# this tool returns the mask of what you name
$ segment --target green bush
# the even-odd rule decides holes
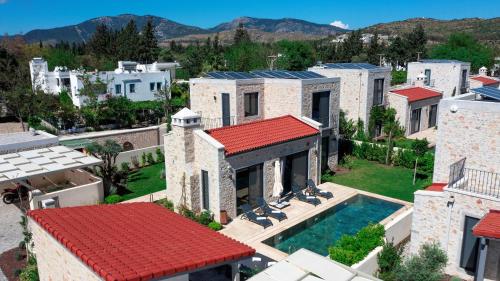
[[[196,214],[191,210],[186,207],[182,206],[180,207],[179,208],[179,213],[185,217],[190,219],[194,221],[198,221]]]
[[[436,244],[424,244],[419,251],[417,255],[412,256],[406,260],[399,266],[397,268],[395,272],[396,280],[415,281],[438,281],[442,280],[444,275],[443,271],[448,259],[445,252]]]
[[[125,172],[129,172],[130,170],[130,164],[128,162],[125,162],[121,163],[121,171]]]
[[[121,202],[122,199],[120,195],[116,194],[112,194],[112,195],[107,196],[104,201],[107,204],[115,204]]]
[[[152,153],[150,152],[146,154],[146,158],[147,158],[146,160],[148,164],[148,165],[152,165],[156,163]]]
[[[156,203],[166,208],[172,210],[170,211],[174,211],[174,206],[173,202],[169,200],[166,198],[162,199],[161,199],[155,202]]]
[[[324,174],[322,174],[321,178],[321,182],[331,182],[333,181],[332,177],[334,176],[332,171],[331,170],[327,170]]]
[[[342,236],[335,244],[335,245],[329,248],[329,255],[331,259],[350,266],[362,260],[375,248],[384,244],[384,239],[385,231],[384,226],[377,224],[370,224],[360,230],[357,234],[352,236],[346,235]]]
[[[395,281],[396,279],[395,274],[395,270],[399,265],[401,261],[402,248],[398,249],[391,243],[386,243],[383,247],[382,251],[378,255],[379,274],[379,278],[385,281]]]
[[[38,272],[36,259],[32,256],[28,258],[27,266],[23,269],[22,269],[19,275],[19,280],[22,281],[39,281],[39,276]]]
[[[340,165],[341,166],[347,169],[352,169],[354,164],[354,160],[352,156],[350,155],[345,155],[342,159]]]
[[[208,226],[211,229],[215,231],[218,231],[222,229],[222,225],[219,223],[215,221],[213,221],[209,223]]]
[[[146,153],[142,153],[141,158],[141,166],[146,166],[147,162],[147,157]]]
[[[157,148],[155,152],[156,154],[156,159],[157,163],[161,163],[165,161],[165,158],[163,153],[160,148]]]
[[[202,211],[197,217],[197,221],[201,224],[205,225],[209,225],[209,223],[213,221],[213,217],[211,213],[208,211]]]

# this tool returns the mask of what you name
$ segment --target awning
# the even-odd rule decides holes
[[[74,139],[72,140],[61,140],[60,139],[59,144],[63,145],[67,147],[74,148],[72,149],[84,148],[94,142],[90,139]]]
[[[0,155],[0,183],[25,179],[33,176],[73,169],[96,165],[103,163],[100,159],[87,155],[64,146],[55,146],[46,148],[32,150],[15,153]]]
[[[496,239],[500,239],[500,210],[491,210],[473,227],[473,234],[478,237],[491,238]]]

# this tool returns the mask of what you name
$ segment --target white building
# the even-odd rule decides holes
[[[103,99],[107,96],[114,95],[124,96],[133,101],[142,101],[155,99],[154,94],[156,91],[170,85],[172,80],[175,79],[175,69],[180,65],[177,63],[166,63],[140,64],[136,62],[124,61],[118,61],[118,68],[113,71],[107,71],[85,72],[81,70],[73,70],[69,71],[66,67],[55,67],[54,71],[49,71],[47,61],[41,58],[34,58],[30,63],[30,70],[32,82],[34,87],[40,87],[41,90],[47,93],[58,94],[63,90],[67,90],[71,97],[75,106],[80,107],[85,103],[85,98],[78,94],[83,87],[82,77],[87,74],[92,82],[98,79],[106,84],[107,88],[100,98]]]
[[[423,74],[426,76],[425,82],[425,86],[433,87],[443,92],[443,98],[450,97],[466,93],[468,91],[469,85],[470,63],[453,60],[419,60],[421,61],[408,63],[407,75],[408,83],[412,85],[416,82],[418,75]]]

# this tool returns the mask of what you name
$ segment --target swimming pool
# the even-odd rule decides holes
[[[372,222],[377,223],[386,218],[396,211],[403,207],[403,205],[396,203],[364,195],[358,194],[326,210],[321,213],[306,220],[282,232],[263,241],[264,244],[271,246],[285,253],[290,254],[302,248],[307,249],[322,255],[328,255],[328,247],[332,245],[344,234],[351,235],[355,234],[362,228]]]

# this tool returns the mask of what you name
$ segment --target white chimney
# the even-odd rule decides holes
[[[479,75],[482,76],[489,76],[487,75],[488,69],[484,66],[480,68],[479,71]]]
[[[424,87],[425,86],[426,78],[427,78],[425,74],[424,73],[420,73],[417,77],[415,83],[414,81],[414,86],[420,87]]]
[[[172,116],[172,124],[173,126],[182,127],[196,127],[201,125],[201,116],[187,108],[184,108]]]

